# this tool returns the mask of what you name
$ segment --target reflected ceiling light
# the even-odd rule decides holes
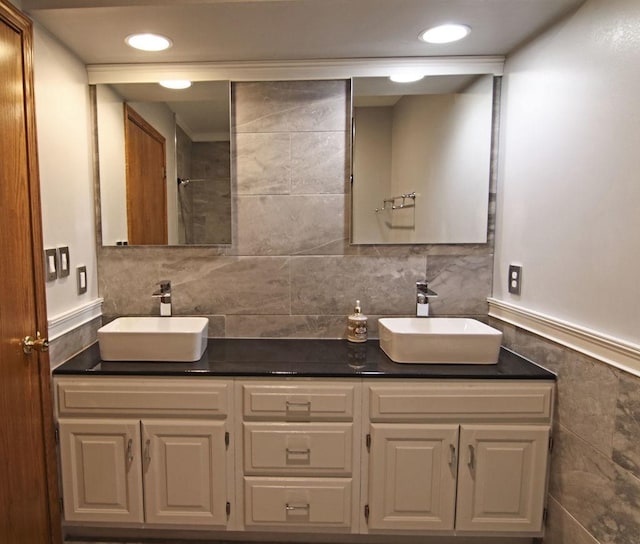
[[[466,37],[471,32],[471,28],[467,25],[451,23],[452,24],[445,24],[433,27],[421,33],[419,37],[422,41],[429,43],[438,44],[448,43],[460,40]]]
[[[172,46],[172,41],[168,38],[161,35],[149,33],[142,33],[140,34],[133,34],[126,37],[125,41],[129,46],[139,50],[150,51],[162,51]]]
[[[192,82],[188,80],[163,80],[158,83],[165,88],[174,89],[185,89],[191,87]]]
[[[406,83],[418,81],[424,78],[424,74],[420,72],[408,70],[399,71],[389,77],[391,81],[399,83]]]

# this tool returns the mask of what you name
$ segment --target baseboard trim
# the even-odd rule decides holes
[[[493,298],[488,298],[489,308],[488,316],[516,326],[601,361],[605,363],[640,377],[640,346],[546,315]]]
[[[102,308],[103,298],[98,298],[90,302],[67,312],[59,314],[48,319],[48,335],[49,341],[54,340],[67,333],[97,318],[102,316]]]

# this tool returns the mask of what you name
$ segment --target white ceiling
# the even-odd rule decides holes
[[[230,76],[195,78],[194,86],[186,91],[167,91],[152,83],[124,84],[128,81],[158,81],[157,70],[168,70],[171,78],[178,69],[186,70],[185,63],[225,63],[297,61],[304,66],[335,61],[371,64],[375,60],[397,64],[398,57],[408,61],[444,57],[500,57],[506,55],[581,4],[584,0],[38,0],[22,0],[22,8],[70,49],[88,66],[91,81],[92,69],[101,73],[127,72],[135,76],[109,78],[102,75],[101,82],[120,83],[118,90],[127,101],[162,101],[168,104],[193,134],[222,131],[221,125],[228,119],[228,91],[225,86],[213,89],[205,79],[226,79]],[[420,31],[445,22],[462,22],[472,27],[471,35],[460,42],[444,45],[427,44],[418,40]],[[174,46],[163,52],[141,52],[128,47],[123,40],[127,35],[140,32],[154,32],[170,37]],[[463,79],[441,77],[436,86],[459,84],[478,72],[473,67]],[[396,88],[378,94],[404,94]],[[270,64],[262,74],[276,74]],[[374,83],[363,79],[362,89]],[[145,76],[148,66],[153,76]]]
[[[196,82],[190,88],[177,91],[164,88],[156,83],[136,83],[112,84],[111,87],[128,102],[164,102],[176,115],[180,125],[194,141],[209,141],[229,138],[229,123],[230,107],[229,86],[227,81],[203,81]]]
[[[568,11],[581,4],[584,0],[127,0],[22,0],[23,9],[62,41],[87,64],[291,60],[470,55],[505,55]],[[430,45],[417,40],[418,34],[430,26],[451,21],[466,23],[472,27],[472,34],[462,42],[446,45]],[[166,35],[174,41],[173,47],[165,51],[152,53],[136,51],[125,45],[124,37],[135,32],[153,32]]]

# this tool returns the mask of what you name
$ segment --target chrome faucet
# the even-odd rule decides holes
[[[421,317],[429,317],[429,298],[433,298],[437,297],[437,293],[428,288],[427,281],[417,281],[416,284],[416,316]]]
[[[172,312],[171,303],[171,282],[168,280],[163,280],[158,283],[160,288],[151,295],[155,298],[160,298],[160,316],[171,316]]]

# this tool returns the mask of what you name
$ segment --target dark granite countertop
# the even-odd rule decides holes
[[[98,344],[94,344],[54,370],[54,376],[70,375],[89,376],[177,376],[280,377],[418,378],[463,379],[514,379],[555,380],[555,374],[502,347],[498,363],[490,365],[418,364],[397,364],[390,360],[380,348],[378,340],[370,340],[359,345],[342,340],[274,339],[209,339],[207,350],[199,361],[191,363],[123,362],[101,362]]]

